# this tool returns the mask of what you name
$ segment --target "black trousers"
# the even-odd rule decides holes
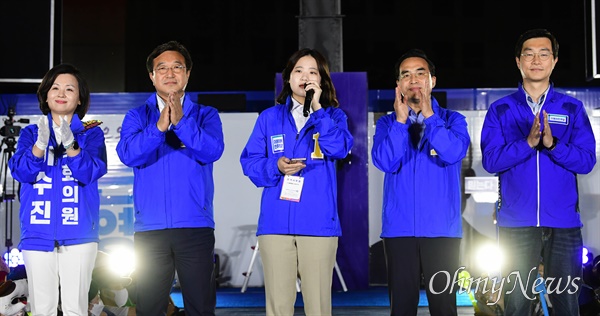
[[[422,277],[423,276],[431,316],[442,316],[457,315],[456,298],[456,292],[458,288],[453,279],[455,273],[459,267],[459,251],[461,238],[432,238],[403,237],[399,238],[383,238],[387,269],[388,287],[392,316],[417,315]]]
[[[134,277],[136,284],[136,291],[135,300],[137,316],[161,316],[166,314],[171,289],[176,270],[181,287],[186,316],[214,316],[216,303],[216,289],[214,269],[214,248],[215,240],[213,228],[185,228],[138,232],[134,233],[134,246],[137,258],[136,269]]]

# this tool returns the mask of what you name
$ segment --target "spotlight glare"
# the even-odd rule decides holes
[[[493,244],[488,244],[481,247],[477,253],[477,262],[481,270],[488,273],[489,275],[493,275],[495,272],[499,272],[504,260],[504,257],[502,252],[497,245]]]
[[[17,248],[12,248],[11,251],[4,254],[4,259],[8,266],[11,268],[17,267],[19,265],[24,265],[22,254]]]
[[[134,271],[135,267],[135,255],[130,249],[124,248],[111,249],[110,254],[109,265],[111,270],[117,275],[121,277],[127,277]]]

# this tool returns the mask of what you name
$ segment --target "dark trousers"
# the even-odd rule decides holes
[[[417,315],[422,276],[423,276],[431,316],[442,316],[457,315],[456,296],[457,286],[452,278],[459,267],[459,252],[461,238],[429,238],[403,237],[401,238],[387,238],[383,239],[388,274],[387,279],[392,316]]]
[[[529,227],[509,228],[501,227],[499,231],[499,240],[506,257],[503,269],[503,276],[508,278],[504,287],[505,297],[504,296],[505,315],[530,315],[532,301],[536,296],[533,291],[534,282],[539,272],[538,268],[541,261],[544,265],[544,271],[543,275],[546,280],[546,287],[553,309],[553,315],[579,315],[578,290],[581,286],[582,280],[582,237],[580,228],[563,228]],[[526,293],[522,293],[522,288],[526,289]]]
[[[214,316],[216,303],[216,288],[214,270],[214,248],[215,240],[213,228],[185,228],[138,232],[134,236],[134,244],[137,260],[135,275],[136,289],[136,316],[161,316],[166,314],[170,293],[176,271],[180,283],[185,309],[185,316]]]

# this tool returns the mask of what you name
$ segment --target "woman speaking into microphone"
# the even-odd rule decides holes
[[[276,100],[278,104],[263,111],[259,116],[240,159],[244,173],[258,187],[263,188],[257,234],[263,264],[266,298],[266,315],[293,315],[296,296],[296,281],[299,277],[306,315],[331,315],[331,294],[332,276],[341,229],[337,209],[336,161],[346,157],[353,145],[353,138],[349,131],[346,114],[340,109],[326,60],[319,52],[311,49],[301,49],[292,55],[282,73],[283,88]]]

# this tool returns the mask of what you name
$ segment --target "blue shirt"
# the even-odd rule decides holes
[[[539,113],[540,110],[544,103],[546,99],[547,94],[549,90],[549,87],[540,97],[538,102],[536,103],[530,95],[523,89],[524,90],[527,97],[527,102],[533,113],[535,114]]]

